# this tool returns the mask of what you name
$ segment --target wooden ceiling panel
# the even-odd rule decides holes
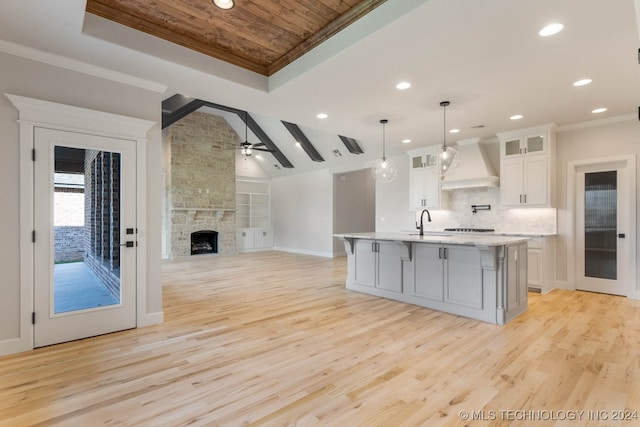
[[[235,0],[235,7],[229,10],[222,10],[213,5],[212,0],[87,0],[86,11],[113,21],[266,76],[273,74],[386,1],[379,0]]]

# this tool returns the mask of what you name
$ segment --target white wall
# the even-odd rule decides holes
[[[273,179],[271,188],[272,194],[272,213],[274,233],[274,249],[328,257],[333,257],[333,176],[327,169]]]
[[[0,342],[19,337],[20,264],[19,253],[20,238],[19,233],[19,143],[18,112],[3,94],[8,93],[70,105],[161,122],[161,94],[94,77],[6,54],[0,53],[1,74],[0,85],[0,126],[3,154],[0,160],[0,191],[3,201],[0,205],[0,233],[3,243],[0,247],[0,269],[2,276],[0,291]],[[162,309],[159,262],[161,258],[160,227],[161,187],[161,138],[160,124],[150,130],[147,157],[147,173],[148,191],[147,196],[148,216],[147,221],[148,283],[141,285],[147,288],[147,313],[161,313]]]
[[[556,277],[559,282],[568,281],[567,249],[575,237],[571,224],[573,213],[568,211],[567,196],[567,166],[569,161],[596,159],[630,154],[640,156],[640,122],[635,118],[627,121],[561,132],[557,136],[557,197],[558,219],[557,254],[557,266]],[[636,230],[636,249],[640,243],[640,229]],[[640,174],[636,174],[636,181],[637,189],[640,189]],[[636,225],[640,217],[640,209],[636,208]],[[640,271],[640,260],[636,259],[636,271]],[[574,287],[573,283],[567,283],[568,287]],[[640,290],[637,283],[635,288]],[[637,248],[635,253],[640,253]]]
[[[392,232],[412,230],[415,229],[414,212],[409,210],[409,188],[410,184],[409,165],[409,157],[407,154],[392,157],[398,169],[398,174],[395,180],[389,183],[376,183],[376,232]]]

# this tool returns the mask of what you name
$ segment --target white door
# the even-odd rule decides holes
[[[604,293],[627,296],[630,288],[629,264],[636,261],[629,258],[631,237],[630,232],[629,200],[626,164],[620,163],[583,166],[577,169],[576,184],[576,268],[576,289]]]
[[[132,141],[42,128],[35,128],[34,196],[35,263],[34,268],[34,344],[38,347],[136,327],[136,169],[136,142]]]

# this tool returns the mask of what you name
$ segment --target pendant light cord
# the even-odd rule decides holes
[[[383,129],[383,153],[382,160],[385,161],[386,161],[386,145],[385,130],[385,126],[388,121],[387,119],[383,119],[379,121],[382,125]]]
[[[451,103],[448,101],[442,101],[439,105],[443,107],[443,151],[447,150],[446,149],[446,107]]]

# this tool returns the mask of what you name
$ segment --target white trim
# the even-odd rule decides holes
[[[10,94],[5,94],[13,104],[20,112],[19,121],[31,122],[51,129],[66,130],[123,139],[146,139],[147,133],[157,122],[115,114],[97,111],[79,107],[62,104]]]
[[[92,76],[163,94],[169,87],[163,84],[129,75],[62,56],[17,44],[0,39],[0,51],[5,53],[54,66]]]
[[[623,115],[610,117],[606,118],[587,121],[579,122],[577,123],[559,126],[556,130],[558,132],[564,132],[595,127],[623,122],[636,120],[637,116],[633,114],[629,114],[627,115]]]
[[[273,250],[305,255],[309,255],[322,257],[329,258],[334,258],[333,252],[329,252],[313,251],[299,249],[289,248],[278,247],[274,247]]]
[[[148,284],[147,275],[148,261],[147,203],[146,179],[147,175],[147,139],[139,139],[136,148],[136,183],[137,189],[136,212],[137,233],[136,238],[138,244],[136,252],[137,262],[136,260],[137,269],[136,280],[137,284],[136,293],[136,320],[137,326],[147,325],[150,320],[145,318],[147,314],[147,306]]]
[[[630,212],[628,236],[631,240],[630,245],[629,261],[633,260],[629,265],[629,282],[634,285],[629,287],[627,294],[628,298],[640,299],[640,290],[637,283],[636,252],[637,229],[636,218],[636,155],[626,155],[584,160],[571,161],[567,162],[567,197],[566,204],[569,215],[567,215],[567,229],[568,233],[567,246],[567,276],[566,289],[576,290],[576,229],[575,215],[576,211],[576,176],[580,167],[611,163],[625,163],[627,174]]]
[[[10,94],[6,95],[19,112],[20,144],[20,274],[20,300],[19,337],[0,342],[0,355],[30,350],[34,348],[34,328],[31,322],[31,314],[34,310],[34,256],[31,235],[34,225],[34,180],[32,156],[35,126],[130,140],[137,145],[136,165],[138,178],[136,182],[138,198],[137,217],[141,244],[138,248],[137,279],[142,281],[137,283],[137,325],[148,325],[163,319],[163,315],[156,313],[146,314],[148,285],[147,280],[146,219],[146,156],[147,132],[154,126],[156,122],[24,97]],[[145,294],[140,299],[140,293]]]
[[[164,315],[162,311],[160,312],[146,313],[142,315],[138,315],[137,324],[138,329],[139,328],[159,324],[163,323],[164,319]]]

